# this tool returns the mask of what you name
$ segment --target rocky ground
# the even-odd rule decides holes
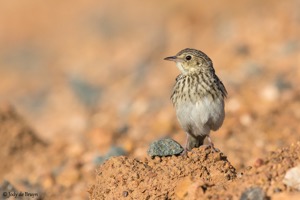
[[[135,0],[124,3],[113,1],[89,1],[39,2],[30,0],[25,2],[5,1],[0,5],[0,139],[0,194],[3,199],[17,192],[19,199],[219,199],[294,199],[300,199],[296,181],[299,176],[300,106],[300,55],[300,15],[298,11],[300,1],[296,0],[274,2],[270,0],[262,1],[255,0],[218,2],[194,1],[184,2],[179,0],[142,2]],[[210,134],[219,152],[212,152],[206,148],[195,149],[185,157],[178,156],[150,158],[147,154],[148,147],[153,141],[163,138],[171,138],[184,145],[185,135],[178,125],[170,99],[171,89],[179,72],[173,63],[163,61],[163,57],[172,56],[185,47],[197,48],[208,54],[213,61],[215,69],[228,91],[226,102],[226,118],[221,129]]]

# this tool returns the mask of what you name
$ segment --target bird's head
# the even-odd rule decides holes
[[[194,49],[186,48],[178,53],[174,56],[164,58],[164,60],[174,61],[176,64],[178,68],[184,75],[196,73],[206,69],[211,70],[212,68],[212,62],[210,58],[204,53],[201,51]]]

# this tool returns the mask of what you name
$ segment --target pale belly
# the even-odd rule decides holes
[[[215,131],[220,128],[224,120],[225,115],[224,108],[224,102],[223,98],[213,100],[209,97],[205,97],[193,104],[191,101],[182,102],[176,106],[176,111],[177,117],[183,129],[188,133],[193,135],[198,136],[208,135],[211,129]]]

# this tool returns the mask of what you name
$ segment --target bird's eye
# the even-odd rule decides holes
[[[192,57],[188,55],[188,57],[187,55],[185,59],[187,60],[191,60]]]

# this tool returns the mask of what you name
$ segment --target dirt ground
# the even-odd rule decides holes
[[[99,167],[97,171],[96,184],[90,188],[91,199],[121,199],[127,197],[131,199],[241,199],[268,199],[271,197],[275,199],[279,197],[289,199],[292,194],[299,198],[300,193],[286,194],[294,190],[284,185],[283,181],[286,171],[299,163],[300,149],[300,141],[296,144],[293,144],[289,147],[273,152],[265,158],[258,161],[251,167],[238,171],[232,166],[223,153],[217,152],[211,152],[210,148],[207,149],[203,148],[195,149],[186,156],[179,156],[165,157],[161,158],[157,157],[152,160],[145,159],[143,162],[125,157],[116,157],[109,160]],[[263,194],[258,198],[249,198],[243,197],[244,193],[254,188],[260,188]]]
[[[283,181],[288,170],[299,165],[300,117],[300,25],[299,0],[281,1],[237,0],[221,1],[151,1],[147,2],[131,0],[126,3],[115,1],[39,1],[30,0],[25,2],[5,1],[0,6],[0,75],[0,198],[14,199],[13,192],[25,194],[18,199],[248,199],[248,195],[268,199],[300,199],[300,192]],[[228,94],[225,104],[226,119],[220,130],[211,133],[212,140],[220,152],[211,152],[203,147],[190,152],[187,157],[175,156],[151,159],[146,153],[152,141],[168,137],[184,145],[185,135],[179,126],[170,99],[172,87],[179,72],[174,63],[167,62],[162,59],[188,47],[199,49],[206,53],[213,61],[216,72],[226,87]]]

